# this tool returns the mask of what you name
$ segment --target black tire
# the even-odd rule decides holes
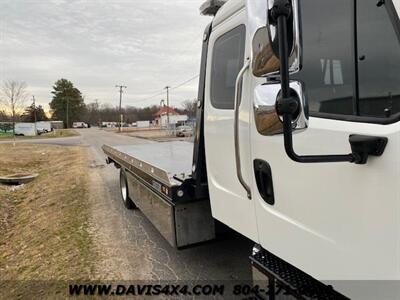
[[[135,204],[129,196],[129,194],[127,180],[125,171],[121,168],[120,173],[120,189],[121,197],[125,207],[128,209],[132,209],[136,208]]]

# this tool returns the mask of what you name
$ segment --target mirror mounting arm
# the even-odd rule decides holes
[[[387,143],[387,138],[381,137],[373,137],[357,135],[352,135],[349,139],[353,153],[348,154],[334,155],[297,155],[293,148],[293,134],[292,121],[300,105],[300,100],[291,94],[290,88],[289,65],[289,58],[287,36],[288,20],[292,12],[291,0],[276,0],[268,15],[271,23],[277,24],[277,29],[279,48],[280,70],[281,90],[281,94],[276,103],[276,112],[283,117],[284,144],[286,153],[293,161],[301,163],[317,163],[340,162],[347,162],[359,164],[366,164],[369,155],[381,156]]]
[[[287,154],[293,161],[301,163],[317,163],[340,162],[347,162],[356,163],[362,159],[355,153],[346,154],[340,155],[300,155],[296,154],[293,148],[292,119],[292,114],[284,114],[283,117],[284,142],[285,150]]]

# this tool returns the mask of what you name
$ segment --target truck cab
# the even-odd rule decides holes
[[[353,279],[366,280],[400,279],[399,227],[400,173],[400,64],[399,23],[394,4],[389,1],[301,1],[297,14],[301,37],[295,41],[300,52],[298,69],[290,74],[291,80],[301,83],[301,92],[308,106],[302,108],[309,111],[308,129],[298,131],[293,138],[297,151],[304,154],[341,153],[350,152],[349,135],[355,134],[386,137],[389,142],[382,157],[370,157],[367,164],[359,165],[344,162],[303,164],[294,161],[286,155],[282,134],[266,135],[259,108],[274,102],[279,88],[273,75],[262,77],[254,76],[253,64],[243,69],[253,59],[256,31],[265,26],[265,20],[257,24],[266,10],[267,1],[240,1],[230,0],[222,7],[214,19],[210,36],[205,89],[205,144],[210,195],[213,216],[260,244],[264,248],[315,277],[322,279],[339,280]],[[236,176],[235,138],[239,140],[241,172],[250,192],[246,191]],[[238,109],[239,137],[235,137],[235,92],[240,99]],[[274,99],[258,99],[257,91],[264,88],[263,95]],[[238,73],[242,78],[238,85]]]
[[[259,272],[279,277],[264,259],[268,257],[320,281],[335,280],[400,280],[400,268],[400,41],[399,2],[389,0],[318,0],[287,1],[292,8],[283,20],[276,7],[284,0],[240,0],[218,1],[208,0],[202,8],[202,13],[215,15],[204,33],[198,107],[191,180],[195,198],[197,191],[208,199],[212,217],[256,242],[251,261]],[[351,295],[351,287],[345,285],[341,289],[342,294]],[[296,99],[296,107],[291,111],[289,99]]]

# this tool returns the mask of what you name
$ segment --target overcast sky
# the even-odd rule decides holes
[[[203,0],[132,0],[126,1],[92,0],[83,1],[61,0],[22,1],[18,0],[0,0],[0,81],[11,79],[26,82],[29,87],[29,93],[36,96],[37,103],[44,105],[47,110],[51,97],[52,86],[57,79],[64,78],[71,80],[84,96],[86,104],[98,99],[101,104],[109,103],[115,106],[118,102],[118,92],[114,85],[121,84],[128,86],[124,98],[125,105],[144,106],[161,103],[162,95],[144,101],[143,99],[160,92],[167,85],[175,86],[199,73],[202,37],[205,26],[212,19],[200,15],[198,10]],[[179,106],[183,100],[196,98],[198,78],[188,84],[171,92],[171,105]]]

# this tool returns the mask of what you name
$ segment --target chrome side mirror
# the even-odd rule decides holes
[[[256,127],[259,133],[265,136],[269,136],[283,133],[283,126],[282,117],[277,114],[276,105],[277,100],[280,96],[281,91],[281,87],[280,83],[268,83],[266,84],[259,85],[255,88],[254,95],[254,99],[253,103],[254,107],[254,114]],[[296,93],[300,100],[300,104],[296,116],[292,122],[292,126],[293,130],[300,130],[308,128],[308,108],[303,86],[299,81],[290,81],[290,88],[292,93]]]
[[[264,52],[277,58],[280,64],[279,71],[278,86],[264,85],[258,86],[255,91],[254,107],[257,130],[264,135],[271,135],[283,132],[285,152],[291,160],[301,163],[321,163],[348,162],[358,164],[366,164],[369,156],[382,156],[388,141],[387,137],[381,137],[358,135],[350,135],[349,140],[352,152],[347,154],[311,155],[298,155],[293,146],[293,131],[297,129],[303,129],[307,127],[308,117],[308,111],[303,90],[299,82],[290,81],[290,72],[293,72],[293,62],[291,58],[297,46],[293,42],[296,38],[296,27],[298,33],[298,0],[268,0],[268,5],[272,4],[272,8],[268,10],[267,18],[268,22],[267,30],[270,40],[266,40],[264,46],[258,48],[262,49],[268,46]],[[257,73],[257,66],[253,66],[253,73],[265,76],[273,75],[274,69],[268,66],[275,66],[275,61]],[[274,36],[270,24],[275,26],[275,38],[278,42],[278,53],[274,47]],[[266,56],[259,51],[260,56],[265,56],[265,62],[271,62],[272,56]],[[257,53],[253,53],[253,60],[257,58]],[[253,9],[249,9],[250,14]]]
[[[249,18],[254,19],[252,26],[254,30],[252,42],[252,71],[254,76],[258,77],[279,76],[280,72],[279,45],[277,30],[277,25],[272,19],[269,14],[271,9],[274,4],[274,0],[264,0],[266,5],[265,10],[260,8],[260,4],[254,4],[258,1],[250,1],[254,3],[249,3]],[[301,54],[299,16],[299,9],[298,0],[292,0],[292,9],[293,11],[287,21],[288,52],[289,56],[289,73],[295,73],[299,71],[301,64]],[[263,23],[262,27],[259,26]]]

